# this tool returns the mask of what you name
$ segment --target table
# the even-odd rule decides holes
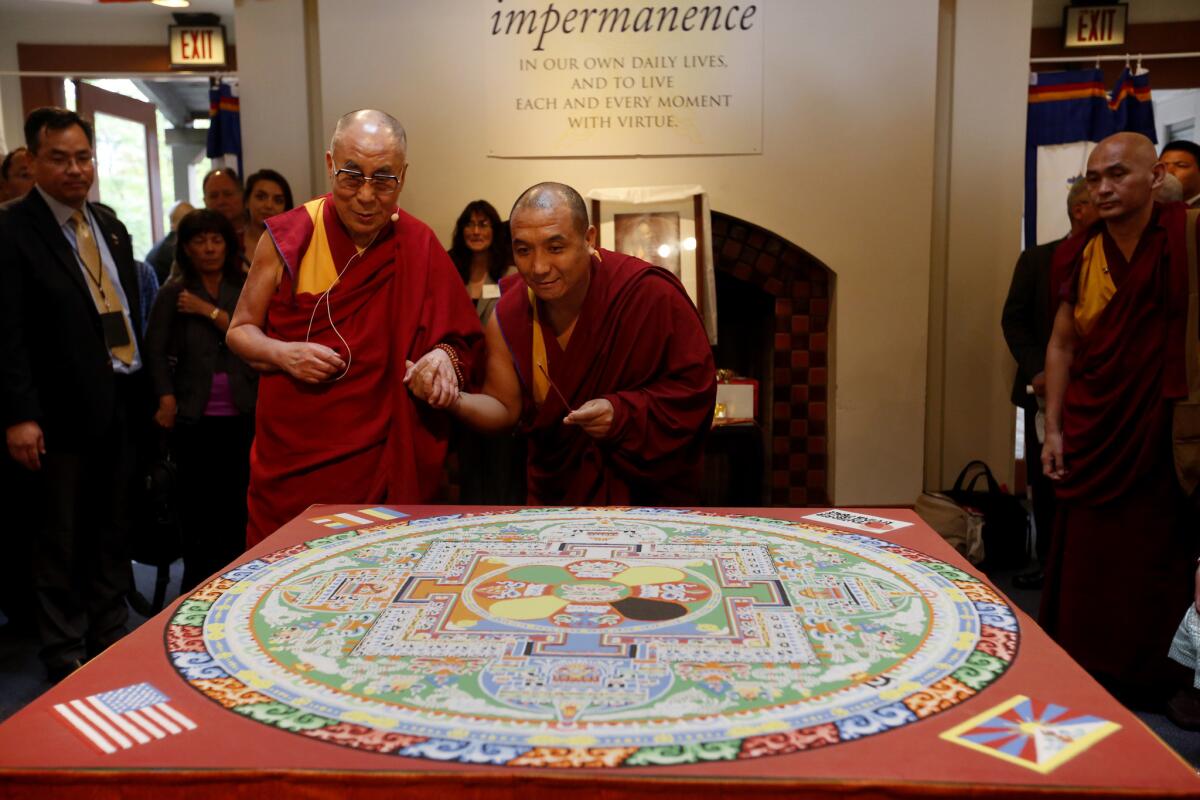
[[[763,797],[938,797],[1099,796],[1200,797],[1195,773],[910,511],[897,509],[517,509],[315,506],[239,559],[233,567],[168,608],[0,726],[0,796],[84,797],[120,790],[122,796],[330,797],[551,797],[570,790],[620,799],[682,793],[705,798],[750,793]]]

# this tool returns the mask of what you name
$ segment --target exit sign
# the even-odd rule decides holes
[[[225,31],[223,26],[197,26],[171,25],[169,29],[170,63],[172,67],[180,68],[197,67],[222,67],[226,65]]]
[[[1104,47],[1125,44],[1128,5],[1123,3],[1098,6],[1071,6],[1064,9],[1064,47],[1071,48]]]

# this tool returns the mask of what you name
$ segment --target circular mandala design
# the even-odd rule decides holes
[[[788,753],[849,741],[910,724],[974,697],[1007,669],[1016,654],[1019,632],[1013,611],[987,585],[952,566],[883,540],[780,520],[661,509],[540,509],[398,521],[366,532],[330,535],[239,566],[183,600],[166,631],[167,649],[177,670],[193,687],[238,714],[311,738],[376,752],[451,761],[515,766],[594,767],[670,765]]]

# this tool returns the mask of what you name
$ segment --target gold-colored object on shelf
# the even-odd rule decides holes
[[[718,382],[726,382],[737,376],[733,369],[716,369],[716,378]]]
[[[727,414],[727,410],[724,403],[716,403],[714,409],[714,420],[722,420],[726,418]]]

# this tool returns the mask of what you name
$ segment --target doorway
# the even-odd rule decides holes
[[[158,147],[158,128],[154,105],[84,82],[75,82],[76,111],[94,124],[95,132],[96,179],[89,199],[110,206],[131,234],[135,255],[145,254],[163,235],[163,200]]]

